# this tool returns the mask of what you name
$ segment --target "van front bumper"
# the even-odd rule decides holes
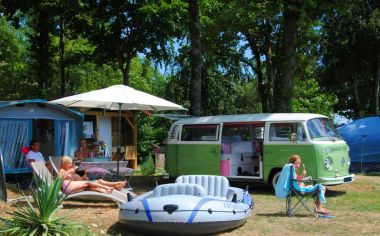
[[[317,184],[318,183],[325,185],[336,185],[353,182],[355,180],[355,176],[354,174],[350,174],[352,175],[343,176],[332,178],[318,178],[314,180]]]

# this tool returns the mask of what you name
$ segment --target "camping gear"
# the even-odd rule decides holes
[[[340,127],[337,129],[343,138],[347,143],[349,147],[349,154],[351,163],[350,167],[350,171],[355,172],[380,173],[380,116],[374,117],[369,117],[356,120]]]
[[[50,155],[62,156],[63,155],[72,155],[77,148],[79,138],[83,130],[83,114],[79,112],[54,104],[49,103],[45,100],[37,99],[28,100],[0,102],[0,145],[2,149],[5,172],[7,174],[13,174],[30,173],[32,172],[22,152],[28,152],[28,146],[31,139],[36,139],[40,142],[41,148],[40,152],[46,157]]]
[[[177,178],[176,183],[172,184],[166,184],[157,186],[154,190],[140,196],[127,203],[122,204],[120,208],[119,221],[124,224],[130,229],[140,233],[153,234],[163,233],[180,235],[189,234],[212,234],[241,226],[251,214],[253,204],[248,192],[238,188],[230,188],[227,178],[220,176],[194,175],[192,176],[181,176]]]
[[[120,157],[121,140],[120,139],[121,117],[121,110],[134,110],[151,111],[174,110],[187,110],[181,106],[155,96],[134,89],[128,86],[122,85],[115,85],[107,88],[96,90],[51,101],[52,103],[56,103],[71,107],[76,107],[99,108],[109,110],[119,110],[118,141],[117,156]],[[117,177],[119,174],[119,164],[117,166]],[[116,159],[119,162],[120,158]]]
[[[312,178],[310,177],[301,180],[297,180],[295,170],[293,164],[286,164],[283,168],[278,180],[275,190],[276,198],[286,198],[286,213],[291,217],[302,206],[311,214],[317,217],[319,214],[310,208],[307,203],[310,197],[318,197],[322,203],[326,202],[323,192],[324,187],[320,184],[304,187],[300,187],[298,183],[312,184]],[[292,205],[292,197],[296,197],[296,203]],[[317,194],[318,192],[318,196],[314,196]]]

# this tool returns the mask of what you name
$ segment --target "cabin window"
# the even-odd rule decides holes
[[[181,141],[218,141],[219,137],[219,125],[210,124],[206,125],[182,125]]]
[[[306,140],[306,136],[302,123],[274,123],[270,125],[269,136],[269,140],[272,141],[291,141],[291,137],[293,133],[297,136],[294,138],[298,141],[304,141]]]

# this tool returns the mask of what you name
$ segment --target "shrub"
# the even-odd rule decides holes
[[[29,199],[25,198],[27,203],[26,206],[19,207],[13,212],[5,212],[11,216],[9,219],[0,217],[0,220],[4,222],[3,226],[0,230],[4,235],[69,235],[68,231],[72,229],[74,225],[65,222],[65,217],[57,216],[57,212],[62,208],[62,202],[66,199],[66,195],[61,191],[62,179],[58,178],[54,179],[50,185],[47,181],[43,181],[38,178],[34,177],[36,187],[32,192],[33,205]]]

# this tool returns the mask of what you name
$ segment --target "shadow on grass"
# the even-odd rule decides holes
[[[256,216],[269,217],[278,217],[289,218],[293,217],[302,218],[314,217],[314,215],[308,214],[307,213],[303,214],[293,214],[291,217],[289,216],[284,212],[282,213],[261,213],[255,214]]]
[[[230,184],[234,187],[236,187],[244,189],[248,186],[249,193],[252,194],[271,195],[273,196],[275,194],[274,191],[273,187],[271,185],[261,184],[244,183],[240,182],[233,182]]]
[[[132,230],[128,228],[124,225],[118,222],[109,227],[107,231],[107,234],[112,235],[129,236],[136,236],[143,235],[130,231]]]
[[[346,194],[346,191],[331,190],[327,190],[326,193],[326,197],[338,197]]]
[[[89,208],[106,209],[114,209],[118,208],[117,205],[113,204],[109,204],[105,205],[99,204],[95,202],[80,202],[78,201],[77,203],[73,202],[74,203],[64,203],[63,205],[65,209],[76,209]]]

